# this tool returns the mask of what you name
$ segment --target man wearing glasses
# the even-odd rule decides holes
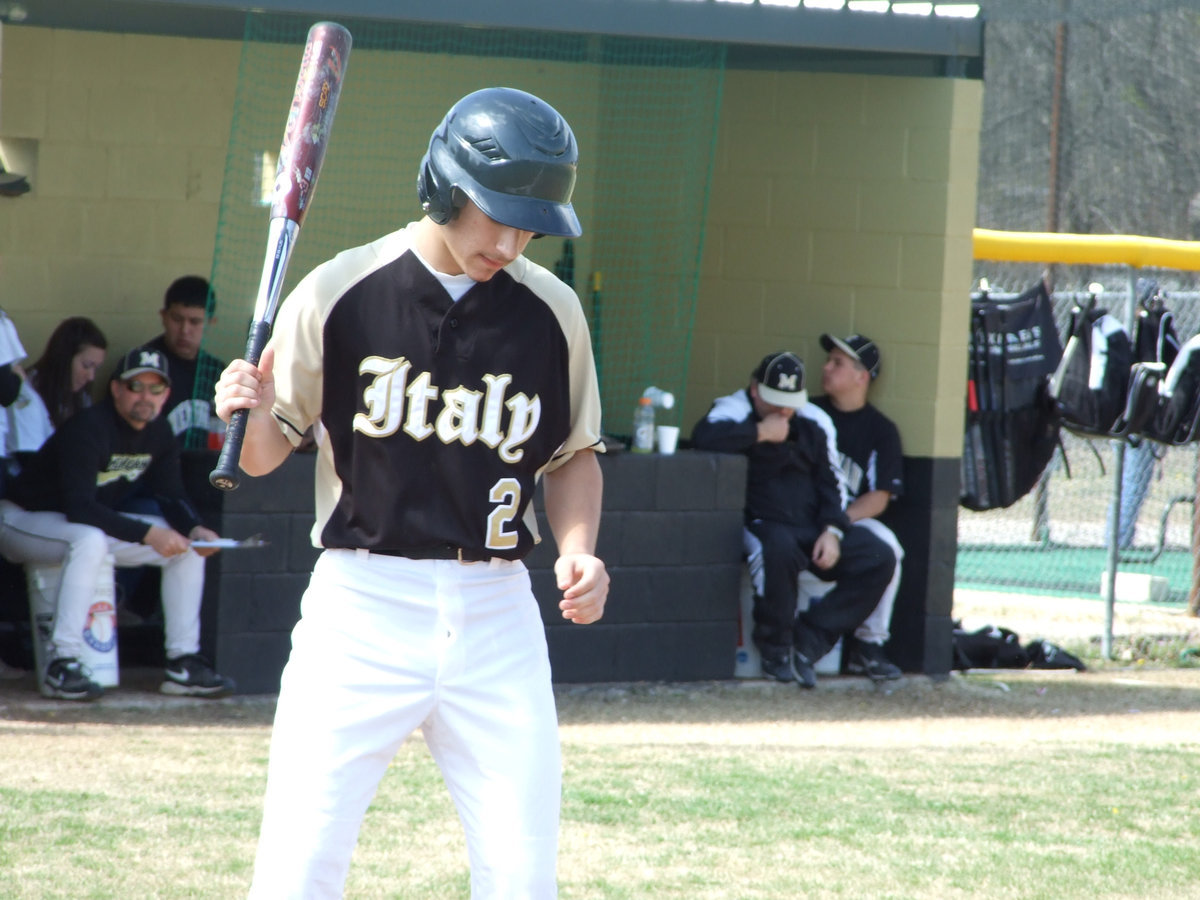
[[[97,579],[110,554],[116,567],[151,565],[163,567],[162,596],[167,664],[161,691],[169,694],[212,697],[229,693],[234,687],[199,655],[200,611],[204,580],[204,557],[214,552],[211,548],[193,549],[190,542],[217,540],[218,534],[200,523],[184,492],[177,444],[168,423],[159,416],[171,390],[163,352],[142,346],[129,351],[116,369],[106,399],[68,419],[40,449],[0,501],[0,553],[16,564],[62,565],[51,652],[41,686],[42,695],[70,700],[95,700],[103,692],[79,661],[88,614]],[[117,511],[129,496],[140,490],[156,499],[163,516],[137,515]]]

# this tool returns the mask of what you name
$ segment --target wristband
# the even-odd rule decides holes
[[[841,542],[844,538],[844,532],[839,528],[829,524],[825,529],[826,532],[831,533]]]

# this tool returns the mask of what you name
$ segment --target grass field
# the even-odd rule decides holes
[[[1200,897],[1200,669],[1114,670],[1094,673],[1020,672],[956,676],[944,684],[913,677],[886,692],[854,679],[825,682],[814,693],[764,682],[559,688],[565,767],[560,883],[562,898],[1054,898]],[[5,898],[233,898],[243,896],[249,882],[264,780],[271,702],[259,697],[154,708],[42,707],[23,713],[6,707],[0,726],[0,868]],[[418,734],[398,754],[367,817],[347,889],[348,898],[467,898],[464,840],[440,777]]]
[[[557,694],[564,751],[564,787],[559,876],[563,900],[599,898],[956,900],[960,898],[1039,900],[1200,899],[1200,742],[1200,620],[1152,605],[1118,607],[1118,661],[1096,658],[1096,602],[959,591],[954,605],[968,627],[990,622],[1061,643],[1089,657],[1090,671],[1000,671],[957,674],[942,682],[914,675],[884,689],[853,678],[823,679],[814,692],[758,680],[711,683],[558,686]],[[0,896],[7,898],[240,898],[248,888],[261,809],[273,697],[237,697],[214,702],[167,699],[126,682],[98,704],[78,705],[39,700],[31,688],[0,682]],[[347,897],[453,900],[469,896],[464,840],[446,791],[419,734],[401,747],[366,817],[347,887]]]

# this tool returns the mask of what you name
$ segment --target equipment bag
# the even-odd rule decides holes
[[[1174,314],[1166,308],[1164,297],[1154,280],[1139,280],[1139,306],[1134,325],[1132,344],[1135,361],[1131,368],[1125,408],[1111,428],[1112,436],[1125,437],[1135,443],[1143,437],[1170,442],[1169,438],[1159,435],[1156,424],[1163,402],[1160,397],[1162,381],[1180,351],[1180,342],[1174,326]]]
[[[1161,443],[1179,445],[1191,443],[1200,439],[1200,335],[1188,340],[1181,348],[1159,386],[1158,406],[1153,418],[1141,431],[1142,435]]]
[[[1048,291],[1042,282],[1011,301],[990,300],[985,293],[972,298],[966,425],[962,463],[961,506],[976,511],[1008,507],[1032,490],[1052,457],[1059,438],[1058,420],[1047,392],[1047,381],[1060,361],[1062,351]]]
[[[1114,425],[1125,410],[1131,369],[1134,361],[1131,341],[1122,323],[1103,308],[1098,308],[1094,294],[1086,307],[1075,306],[1072,311],[1068,339],[1059,364],[1050,381],[1050,393],[1063,426],[1074,433],[1112,438]]]

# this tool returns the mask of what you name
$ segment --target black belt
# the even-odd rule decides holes
[[[403,548],[373,549],[369,552],[383,555],[401,557],[417,560],[433,559],[438,560],[457,560],[461,562],[488,562],[493,556],[472,550],[466,549],[445,544],[414,548]]]

